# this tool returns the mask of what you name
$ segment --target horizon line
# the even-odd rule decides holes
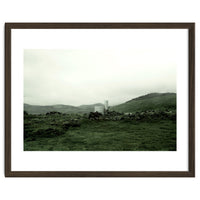
[[[33,106],[51,106],[62,105],[67,106],[78,107],[86,105],[90,105],[101,104],[105,104],[103,103],[99,103],[101,102],[88,104],[83,104],[76,106],[68,104],[64,104],[60,103],[56,104],[51,104],[47,105],[46,104],[44,105],[38,104],[34,104],[24,103],[26,102],[22,103],[25,104]],[[176,94],[176,92],[165,92],[161,93],[157,92],[154,92],[150,93],[146,93],[146,94],[135,97],[132,99],[128,100],[124,102],[125,103],[138,98],[144,96],[151,94]],[[112,105],[113,106],[122,104],[124,103],[123,102],[118,104]]]

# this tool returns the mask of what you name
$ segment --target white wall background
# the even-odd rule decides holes
[[[200,41],[198,37],[200,34],[200,16],[198,0],[170,0],[166,1],[154,0],[142,0],[138,1],[134,0],[125,0],[121,1],[113,0],[103,0],[99,1],[89,0],[58,0],[54,1],[48,0],[1,0],[0,5],[0,25],[1,31],[0,44],[2,44],[0,50],[1,72],[1,84],[0,91],[2,96],[1,101],[1,111],[0,119],[1,135],[0,156],[1,160],[0,169],[0,198],[4,200],[18,199],[23,200],[27,199],[31,200],[72,199],[102,200],[121,199],[139,199],[158,200],[189,199],[196,200],[200,199],[200,161],[199,157],[200,151],[200,139],[199,135],[200,127],[199,123],[196,124],[196,178],[4,178],[4,100],[3,98],[4,90],[4,22],[196,22],[196,102],[200,101],[200,94],[198,91],[200,88],[200,68],[199,70]],[[196,105],[196,123],[200,119],[200,107],[198,103]]]

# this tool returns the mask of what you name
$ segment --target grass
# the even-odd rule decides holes
[[[65,123],[67,116],[63,115],[51,117],[53,116],[48,117],[44,115],[29,115],[25,116],[24,125],[25,134],[24,147],[24,151],[176,151],[176,125],[175,121],[167,119],[163,120],[145,121],[137,121],[133,120],[127,121],[104,121],[106,120],[98,121],[92,121],[85,119],[81,121],[80,127],[70,127],[65,129],[63,125]]]

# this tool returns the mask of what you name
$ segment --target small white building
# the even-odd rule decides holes
[[[105,105],[98,105],[100,106],[95,106],[94,108],[94,112],[98,112],[102,114],[104,114],[105,107],[103,106]]]
[[[106,110],[107,112],[108,108],[108,101],[107,99],[104,103],[104,105],[99,105],[94,107],[94,112],[100,112],[98,113],[104,114]]]

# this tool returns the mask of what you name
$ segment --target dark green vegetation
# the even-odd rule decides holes
[[[92,113],[70,113],[72,114],[62,113],[56,111],[38,115],[25,112],[24,117],[24,150],[29,151],[176,151],[176,94],[150,94],[130,101],[115,107],[111,107],[109,112],[104,115]],[[111,110],[117,110],[117,112]]]

